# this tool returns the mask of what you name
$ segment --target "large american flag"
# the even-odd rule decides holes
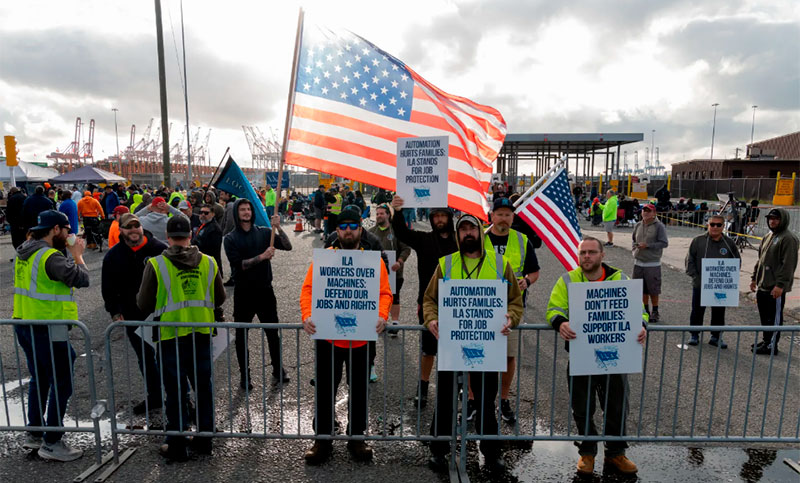
[[[403,63],[364,39],[348,31],[336,31],[306,22],[303,28],[297,72],[295,95],[285,159],[287,163],[328,173],[395,191],[397,139],[403,137],[436,136],[449,135],[448,205],[485,219],[488,208],[486,196],[494,162],[501,147],[506,133],[505,121],[497,110],[444,92],[426,81]]]
[[[579,266],[577,251],[582,237],[578,222],[573,198],[570,191],[566,170],[562,167],[532,195],[523,203],[516,208],[516,214],[529,224],[567,270],[571,270]]]

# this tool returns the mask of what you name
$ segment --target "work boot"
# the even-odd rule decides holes
[[[611,458],[606,457],[604,460],[604,465],[610,465],[619,472],[626,474],[633,474],[637,473],[638,469],[636,465],[623,454],[621,454]]]
[[[428,393],[429,381],[420,380],[419,382],[417,395],[414,398],[414,403],[419,404],[420,408],[425,408],[427,404],[428,398]]]
[[[352,440],[347,443],[347,447],[351,454],[353,458],[357,461],[363,462],[370,461],[373,457],[373,451],[371,447],[364,441],[354,441]]]
[[[319,465],[325,462],[330,457],[332,450],[332,445],[331,441],[316,440],[311,448],[304,453],[304,458],[307,464],[314,465]]]
[[[60,440],[51,444],[43,442],[37,453],[41,458],[51,460],[66,462],[72,461],[78,459],[83,455],[83,451],[78,449],[68,447]]]
[[[770,355],[773,351],[773,344],[762,344],[755,349],[755,354],[762,355]],[[777,346],[774,346],[774,353],[776,356],[779,352]]]
[[[727,344],[719,337],[711,337],[709,341],[709,344],[713,346],[719,347],[721,349],[727,349]]]
[[[581,455],[579,460],[577,464],[577,470],[579,474],[589,475],[593,473],[594,469],[595,456],[591,455]]]

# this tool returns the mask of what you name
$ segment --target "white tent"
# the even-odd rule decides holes
[[[57,170],[50,168],[45,168],[23,161],[18,161],[18,166],[13,167],[14,171],[15,181],[19,183],[30,182],[45,182],[59,175]],[[3,159],[0,163],[0,182],[9,183],[11,176],[10,170]]]

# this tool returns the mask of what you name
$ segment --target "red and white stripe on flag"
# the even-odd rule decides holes
[[[286,163],[324,172],[391,190],[396,190],[396,143],[398,138],[449,135],[448,205],[484,219],[489,208],[486,197],[495,161],[506,134],[505,120],[497,110],[444,92],[429,83],[399,61],[368,42],[348,32],[341,37],[325,30],[326,39],[316,48],[304,34],[286,155]]]

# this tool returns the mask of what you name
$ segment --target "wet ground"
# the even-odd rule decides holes
[[[308,336],[293,330],[283,330],[284,365],[293,380],[280,391],[269,384],[269,358],[263,332],[252,331],[249,344],[255,389],[250,395],[238,389],[239,370],[233,351],[226,351],[215,364],[216,424],[224,432],[250,433],[251,439],[216,438],[213,458],[202,457],[185,464],[168,464],[157,454],[158,436],[121,436],[121,447],[138,447],[133,457],[114,475],[112,481],[388,481],[446,481],[448,476],[435,474],[425,467],[428,449],[418,441],[375,443],[375,461],[370,464],[352,463],[343,442],[336,442],[332,461],[318,468],[304,466],[301,453],[311,444],[306,440],[265,440],[256,438],[275,433],[306,436],[312,431],[314,351]],[[795,437],[800,416],[798,350],[789,353],[789,344],[782,343],[780,355],[754,358],[748,348],[755,334],[725,335],[731,347],[723,352],[706,344],[685,350],[677,347],[689,334],[652,332],[646,352],[649,363],[644,376],[631,376],[629,430],[645,435],[732,434],[756,437],[760,433]],[[641,481],[797,481],[797,475],[781,461],[786,457],[800,459],[797,447],[773,443],[758,450],[712,447],[689,451],[686,445],[634,444],[628,453],[639,464]],[[522,335],[521,375],[512,390],[512,402],[521,414],[518,427],[503,423],[503,433],[573,434],[565,373],[567,354],[552,332],[527,331]],[[418,375],[418,333],[401,330],[401,336],[378,342],[378,383],[371,385],[369,433],[412,436],[428,433],[432,411],[430,407],[418,414],[412,400]],[[71,421],[90,427],[88,361],[92,357],[98,398],[109,398],[104,332],[111,320],[100,298],[100,270],[103,253],[89,252],[86,257],[93,286],[77,292],[80,317],[87,325],[92,343],[87,350],[83,336],[73,329],[70,340],[80,356],[75,366],[76,388],[67,414]],[[93,457],[93,434],[69,434],[64,440],[88,451],[82,459],[68,464],[45,463],[21,450],[22,433],[0,433],[0,481],[69,481],[90,465]],[[514,447],[505,453],[509,471],[500,478],[510,481],[563,481],[573,478],[577,452],[570,443],[537,441],[532,450]],[[298,294],[313,249],[322,243],[310,232],[292,233],[293,224],[284,224],[294,245],[293,252],[279,253],[274,262],[275,285],[281,323],[299,322]],[[141,380],[133,353],[120,328],[110,334],[118,423],[132,429],[161,427],[160,411],[147,419],[130,414],[132,405],[142,399]],[[0,352],[8,406],[0,405],[0,425],[22,425],[22,398],[27,389],[23,354],[15,349],[9,327],[0,327]],[[683,273],[665,268],[661,309],[663,324],[680,325],[688,323],[691,285]],[[541,277],[528,296],[527,323],[542,323],[549,292],[563,270],[545,248],[537,251],[542,267]],[[9,237],[0,237],[0,314],[11,314],[11,250]],[[416,259],[413,255],[406,265],[406,280],[401,297],[401,324],[415,324]],[[728,325],[757,325],[756,305],[743,298],[741,306],[727,311]],[[606,261],[630,273],[633,268],[628,249],[610,248]],[[468,469],[472,481],[497,480],[482,470],[476,448],[471,448]],[[337,398],[337,420],[347,421],[347,397],[343,387]],[[232,291],[225,306],[226,318],[232,320]],[[598,479],[603,464],[598,460]]]

